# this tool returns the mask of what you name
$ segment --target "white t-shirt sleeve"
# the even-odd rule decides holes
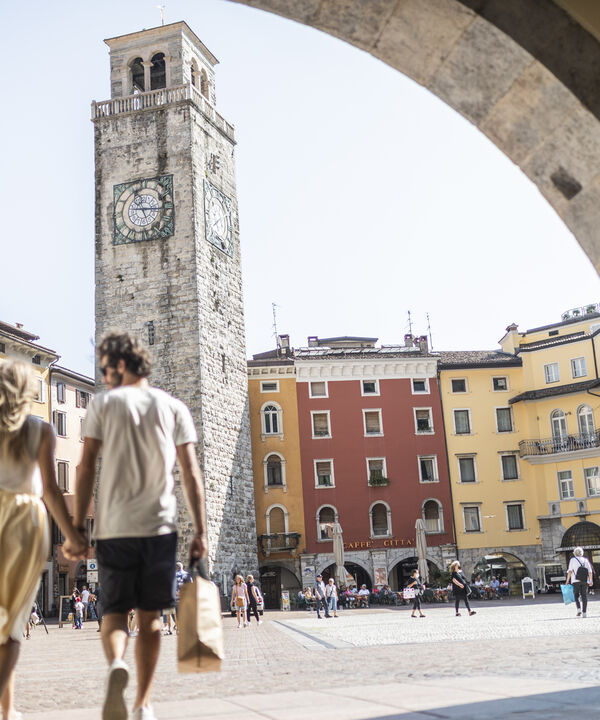
[[[100,405],[103,396],[101,395],[92,400],[88,407],[83,426],[83,436],[99,440],[103,440],[102,427],[102,419],[99,410]]]
[[[190,412],[187,406],[183,403],[177,401],[175,408],[175,423],[174,440],[176,447],[188,443],[196,443],[198,440],[196,429]]]

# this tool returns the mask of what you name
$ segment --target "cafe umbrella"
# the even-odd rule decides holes
[[[423,520],[419,518],[417,518],[415,525],[417,559],[417,561],[419,574],[422,582],[429,582],[429,572],[426,555],[427,553],[427,547],[425,530]]]
[[[338,522],[332,524],[333,552],[336,566],[335,573],[335,577],[338,587],[345,584],[347,573],[344,564],[344,552],[342,530],[341,526]]]

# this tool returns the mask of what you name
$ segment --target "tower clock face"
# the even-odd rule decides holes
[[[222,251],[230,255],[232,254],[232,203],[230,199],[208,181],[204,179],[204,206],[206,239]]]
[[[173,175],[166,175],[153,178],[148,178],[126,183],[119,184],[114,186],[114,220],[113,245],[166,238],[174,234]]]

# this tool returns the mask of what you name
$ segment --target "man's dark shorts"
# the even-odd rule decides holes
[[[96,554],[99,570],[99,582],[102,589],[103,614],[118,613],[127,613],[131,608],[149,611],[160,610],[174,606],[174,582],[176,567],[177,533],[172,534],[138,538],[115,538],[96,541]]]

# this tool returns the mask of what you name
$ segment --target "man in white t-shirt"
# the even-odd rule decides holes
[[[188,506],[196,531],[190,545],[190,556],[197,559],[206,555],[203,485],[195,451],[197,435],[189,409],[180,401],[149,385],[147,378],[151,365],[149,352],[129,335],[113,333],[104,338],[99,347],[100,368],[109,391],[96,396],[89,406],[85,420],[83,456],[77,470],[77,489],[75,501],[75,526],[83,527],[92,496],[97,458],[103,450],[95,517],[96,556],[98,561],[103,607],[102,637],[104,650],[110,665],[103,709],[103,720],[126,720],[128,715],[124,697],[129,671],[123,660],[128,640],[127,617],[130,609],[135,608],[139,624],[136,653],[138,688],[133,714],[134,720],[156,720],[148,700],[158,658],[162,628],[160,610],[174,605],[177,533],[173,470],[176,458],[179,462]]]
[[[577,617],[581,616],[585,618],[587,615],[587,596],[588,586],[592,586],[593,582],[593,570],[589,561],[584,555],[583,547],[576,547],[573,552],[573,556],[569,563],[567,575],[567,583],[572,582],[577,612]]]
[[[83,621],[87,620],[88,615],[89,599],[90,593],[86,586],[83,587],[81,594],[81,600],[83,604]]]

